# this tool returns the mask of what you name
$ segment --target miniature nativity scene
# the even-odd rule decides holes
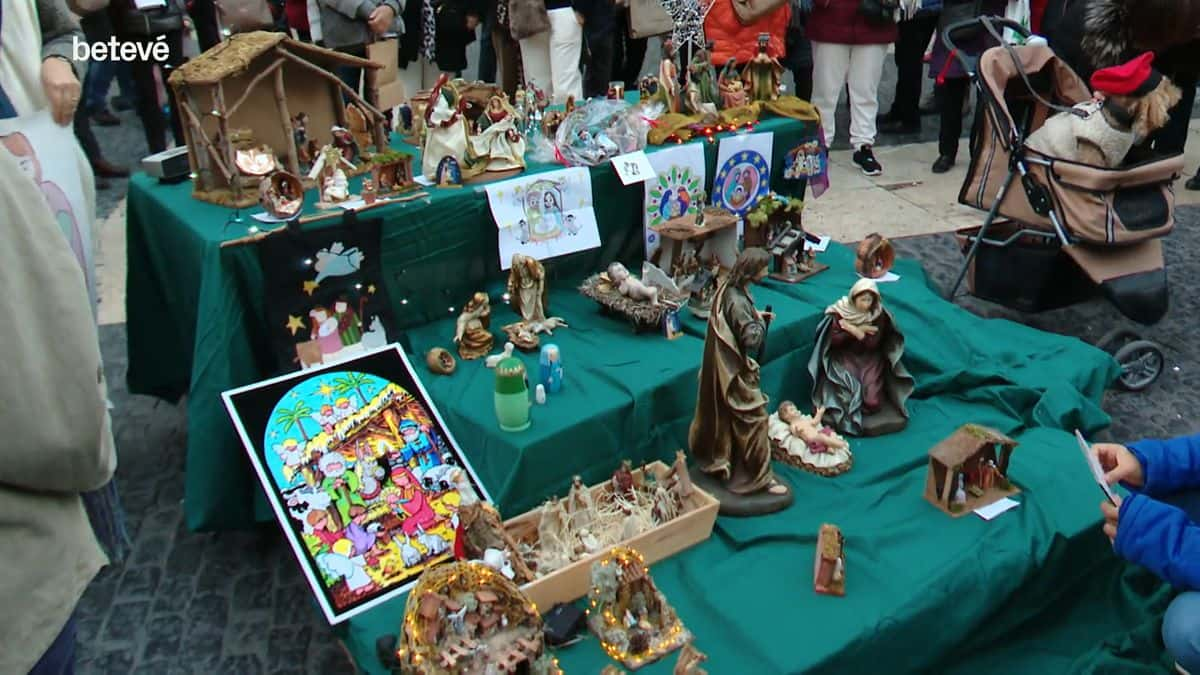
[[[930,450],[925,498],[935,506],[953,517],[959,517],[1021,491],[1007,477],[1012,451],[1018,445],[1016,441],[993,429],[974,424],[966,424]]]
[[[580,293],[597,302],[602,312],[620,317],[629,322],[635,331],[655,330],[663,326],[667,314],[679,310],[687,303],[690,293],[684,290],[653,263],[647,261],[643,263],[641,277],[635,276],[620,262],[612,262],[605,272],[587,278],[580,287]]]
[[[682,214],[650,227],[659,237],[660,245],[649,260],[673,278],[678,278],[688,273],[687,266],[694,261],[714,260],[724,269],[732,268],[738,256],[737,216],[723,207],[710,205],[701,207],[698,211],[683,208]],[[699,193],[695,199],[704,200],[704,193]]]
[[[514,345],[522,351],[536,351],[540,344],[539,334],[544,333],[550,335],[555,329],[568,326],[562,318],[548,316],[548,292],[545,269],[541,262],[530,256],[518,253],[513,255],[507,287],[510,306],[522,320],[505,326],[503,330]]]
[[[632,548],[618,547],[591,565],[592,588],[589,594],[588,625],[610,657],[635,670],[660,659],[691,641],[692,636],[654,582],[642,554]]]
[[[872,233],[861,242],[856,250],[855,269],[860,276],[872,279],[879,279],[887,275],[894,264],[896,256],[894,249],[889,240],[876,233]]]
[[[772,192],[756,204],[746,216],[743,240],[746,247],[762,247],[772,255],[774,271],[770,274],[770,278],[789,283],[797,283],[827,269],[827,265],[817,262],[813,246],[820,244],[820,238],[807,233],[803,228],[801,214],[804,204],[803,200],[785,197]]]
[[[826,595],[845,596],[845,567],[844,538],[839,528],[830,524],[823,524],[820,528],[817,541],[814,565],[813,586],[816,593]]]
[[[371,145],[378,151],[387,149],[386,118],[377,108],[342,82],[335,72],[343,66],[374,70],[380,65],[368,60],[294,40],[281,33],[259,31],[237,34],[174,70],[168,80],[178,100],[194,183],[193,197],[225,206],[246,207],[259,200],[259,182],[279,169],[295,177],[306,175],[323,189],[332,186],[331,201],[340,201],[346,176],[366,172],[365,155]],[[322,139],[316,130],[330,130]],[[336,150],[339,160],[325,150]]]
[[[907,426],[908,414],[906,403],[914,388],[914,380],[903,363],[904,337],[891,312],[885,308],[876,282],[870,279],[861,279],[852,286],[849,293],[827,308],[817,331],[815,348],[808,364],[809,373],[812,379],[812,403],[814,410],[824,409],[823,422],[839,433],[854,436],[876,436],[901,431]]]
[[[445,182],[460,183],[478,178],[497,179],[515,175],[525,168],[526,139],[519,129],[522,120],[505,95],[492,85],[471,85],[442,74],[421,109],[423,129],[422,156],[422,172],[426,178],[440,185]],[[482,107],[465,89],[478,90],[482,86],[487,97]]]
[[[476,563],[449,563],[429,570],[422,575],[406,600],[401,644],[395,655],[400,672],[424,675],[489,675],[493,673],[528,673],[532,675],[562,675],[555,661],[545,650],[542,621],[537,608],[515,583],[489,567]]]

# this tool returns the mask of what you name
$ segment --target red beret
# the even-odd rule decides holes
[[[1123,64],[1095,71],[1090,79],[1093,90],[1112,95],[1143,95],[1154,89],[1162,79],[1162,75],[1152,67],[1154,56],[1153,52],[1147,52]]]

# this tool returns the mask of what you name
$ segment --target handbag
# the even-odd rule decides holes
[[[508,14],[510,33],[515,40],[521,40],[547,31],[551,28],[544,0],[509,0]]]
[[[274,30],[274,21],[267,0],[215,0],[219,25],[233,33],[242,33],[260,30]]]
[[[750,25],[769,15],[783,5],[787,4],[787,0],[732,0],[733,7],[737,18],[742,25]]]
[[[868,24],[875,26],[887,26],[895,23],[897,13],[900,7],[900,0],[860,0],[859,10]]]
[[[628,20],[630,36],[635,39],[649,38],[671,32],[674,26],[674,21],[659,0],[629,0],[628,7]]]

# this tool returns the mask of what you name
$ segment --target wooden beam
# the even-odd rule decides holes
[[[292,128],[291,118],[286,99],[282,68],[276,68],[274,80],[274,94],[277,106],[285,133],[287,150],[286,159],[289,173],[299,176],[298,150],[296,146],[294,134]],[[283,64],[283,59],[278,59],[273,67]]]
[[[233,247],[257,242],[270,236],[287,230],[287,224],[272,229],[261,231],[242,237],[225,241],[220,244],[221,248]],[[378,201],[374,204],[355,209],[356,214],[361,212],[389,204],[402,203],[428,197],[429,193],[424,191],[384,201]],[[346,210],[338,209],[299,218],[299,223],[304,224],[334,218],[340,218],[345,216]]]
[[[227,115],[232,116],[240,107],[245,101],[253,90],[263,79],[276,71],[284,63],[284,59],[280,58],[275,61],[251,80],[242,93],[242,95],[227,109]]]
[[[377,122],[382,121],[385,117],[377,108],[366,101],[344,82],[334,74],[310,63],[282,49],[277,49],[277,53],[304,68],[322,76],[331,81],[342,90],[349,94],[352,100],[361,105],[376,118]]]
[[[211,173],[205,153],[199,152],[199,145],[200,139],[193,130],[192,124],[189,122],[184,128],[188,151],[189,161],[196,175],[193,180],[194,185],[207,190],[209,186],[204,177],[204,173]],[[188,87],[184,85],[175,88],[176,100],[176,105],[183,109],[188,109],[189,104],[194,104],[193,98]],[[193,120],[195,117],[194,110],[189,110],[192,114]]]
[[[203,142],[205,148],[214,161],[217,167],[225,177],[227,182],[232,183],[233,177],[233,170],[237,167],[227,167],[223,159],[214,144],[209,138],[203,129],[197,113],[192,110],[190,106],[186,105],[180,107],[188,118],[190,124]],[[207,186],[206,189],[211,189],[212,186]]]
[[[222,83],[218,81],[212,91],[213,109],[217,116],[220,140],[221,150],[227,164],[233,170],[230,182],[235,198],[241,198],[241,181],[236,169],[236,162],[234,150],[230,136]]]

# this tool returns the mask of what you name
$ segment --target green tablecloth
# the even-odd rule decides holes
[[[1108,544],[1098,530],[1100,493],[1090,479],[1069,429],[1096,430],[1109,422],[1097,403],[1117,371],[1109,356],[1075,339],[1052,335],[1006,321],[984,320],[944,301],[929,289],[919,266],[903,260],[897,267],[901,281],[883,285],[883,295],[907,338],[906,362],[918,382],[909,429],[896,435],[852,441],[857,463],[847,475],[828,480],[777,464],[779,475],[795,489],[796,503],[783,513],[755,519],[719,519],[712,539],[652,567],[653,575],[707,654],[712,673],[798,673],[908,672],[936,667],[960,644],[988,635],[990,648],[1021,622],[1053,605],[1065,583],[1094,566]],[[550,303],[585,327],[563,331],[560,342],[568,370],[568,389],[538,412],[529,434],[500,437],[473,456],[494,472],[499,464],[513,468],[512,479],[539,495],[566,487],[527,477],[542,472],[513,462],[552,461],[599,477],[622,455],[639,455],[618,445],[624,429],[652,416],[654,433],[668,446],[683,443],[695,396],[695,367],[703,342],[693,334],[670,344],[657,337],[625,337],[619,326],[586,319],[585,309],[561,291]],[[1009,474],[1022,488],[1019,508],[989,523],[971,515],[953,520],[923,500],[928,449],[966,421],[993,426],[1020,440]],[[834,268],[795,287],[772,283],[755,291],[758,306],[772,304],[780,316],[770,329],[762,381],[772,400],[804,400],[810,383],[805,369],[819,312],[854,281],[849,250],[835,246],[821,258]],[[811,567],[819,524],[837,523],[847,538],[847,597],[829,598],[812,592]],[[349,621],[338,630],[365,672],[382,672],[374,653],[375,638],[398,629],[404,603],[398,600]],[[451,427],[494,424],[485,407],[487,376],[467,374],[431,382],[436,397],[461,399],[448,407]],[[567,673],[596,673],[608,662],[594,639],[559,653]],[[571,442],[542,448],[542,439],[587,410],[603,424],[569,429]],[[415,336],[417,345],[449,329],[445,324]],[[611,409],[608,402],[624,400],[612,390],[624,391],[635,402]],[[669,673],[673,658],[645,672]]]
[[[131,179],[127,212],[128,270],[127,307],[130,391],[175,400],[187,392],[189,424],[185,490],[186,522],[196,530],[236,528],[273,518],[218,397],[222,391],[264,379],[274,366],[263,318],[261,272],[253,246],[220,249],[220,242],[245,235],[251,209],[244,213],[245,224],[225,226],[231,210],[191,199],[191,184],[162,185],[142,173]],[[460,305],[477,289],[502,282],[495,229],[482,187],[430,189],[430,199],[380,207],[366,213],[385,220],[381,254],[386,275],[385,283],[401,326],[429,336],[422,326],[447,316],[447,307]],[[579,414],[541,421],[528,437],[503,438],[492,422],[490,400],[477,399],[479,414],[452,415],[451,427],[502,508],[515,512],[543,497],[529,488],[550,485],[570,475],[570,469],[543,460],[562,448],[549,445],[552,427],[564,432],[554,440],[571,437],[565,429],[582,423],[576,434],[601,434],[609,449],[624,446],[634,455],[663,450],[657,443],[663,433],[650,423],[664,412],[673,417],[687,404],[686,393],[676,397],[668,386],[660,388],[667,400],[639,401],[619,381],[602,380],[615,397],[599,419],[582,422]],[[593,193],[603,246],[548,261],[547,270],[559,296],[571,296],[570,282],[617,259],[633,263],[642,257],[642,185],[622,186],[609,165],[592,168]],[[772,175],[778,175],[786,151],[815,136],[815,125],[782,118],[768,118],[756,130],[775,133]],[[445,408],[469,380],[486,376],[461,374],[435,387],[434,399]],[[585,351],[563,334],[565,356],[578,366]],[[573,321],[576,310],[566,311],[571,301],[592,314],[581,298],[570,298],[551,303]],[[619,353],[635,343],[605,344],[611,362],[630,361]],[[678,369],[686,363],[687,350],[663,350]],[[717,144],[704,143],[710,176],[716,160]],[[442,328],[437,343],[448,346],[453,333]],[[582,340],[589,333],[582,326],[571,334]],[[598,447],[585,461],[598,461]],[[529,171],[556,168],[538,165]]]

